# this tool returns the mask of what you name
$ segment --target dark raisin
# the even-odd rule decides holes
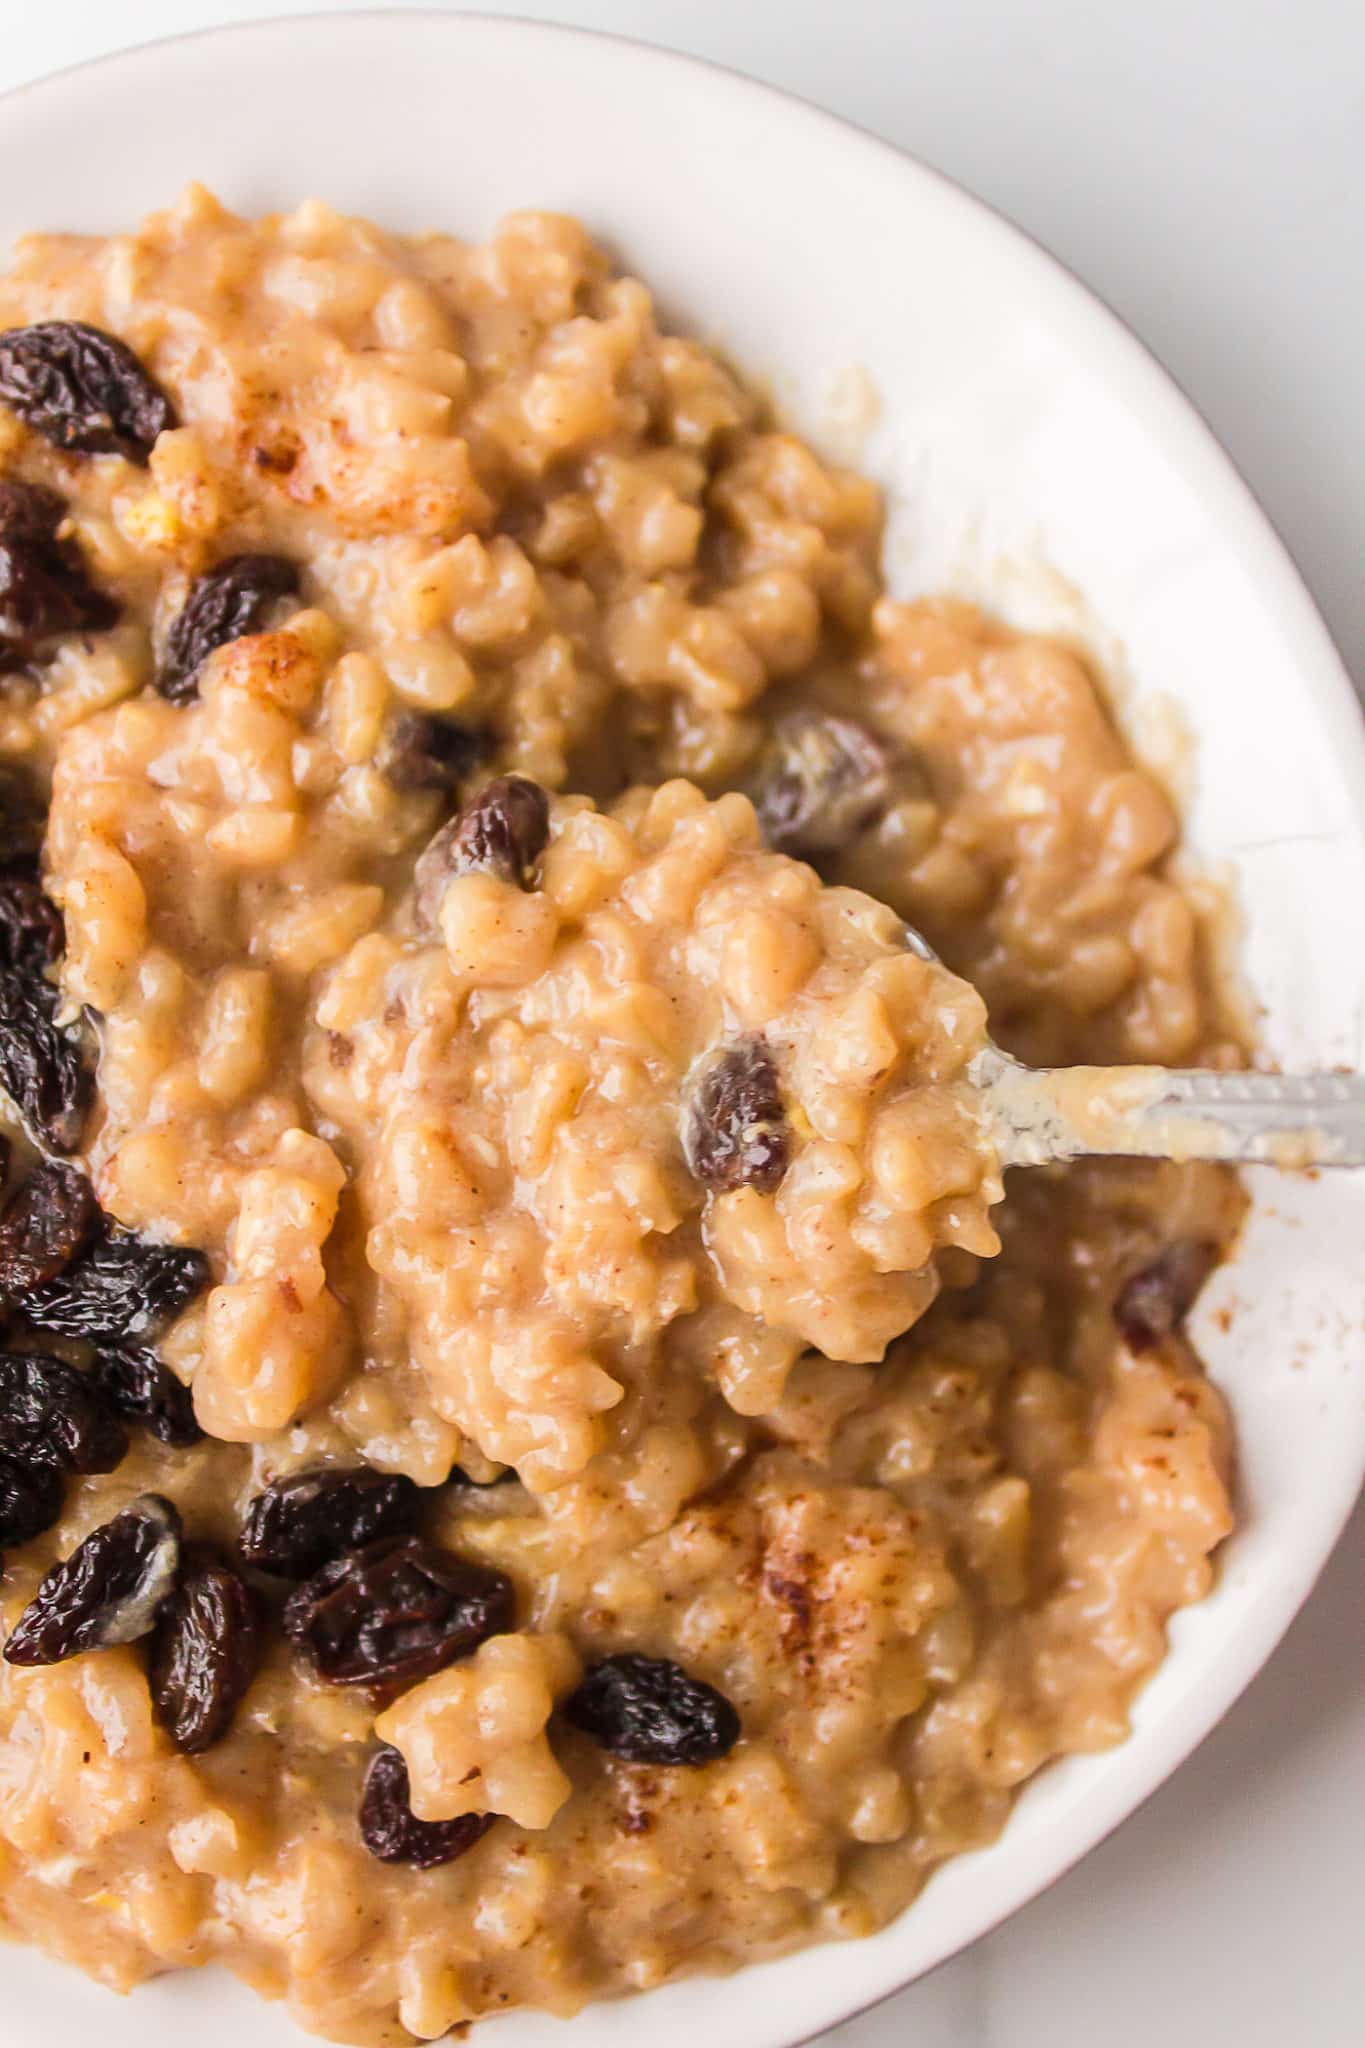
[[[493,1568],[465,1560],[416,1537],[390,1538],[330,1562],[291,1595],[282,1613],[285,1632],[322,1678],[332,1683],[367,1685],[411,1684],[474,1652],[485,1639],[514,1627],[516,1605],[510,1580]]]
[[[36,873],[36,857],[41,846],[45,829],[45,811],[36,789],[28,778],[10,769],[0,768],[0,843],[10,858],[6,865],[7,870],[15,855],[28,857]]]
[[[39,978],[58,960],[64,949],[64,928],[60,912],[43,891],[36,858],[21,856],[0,862],[0,969]]]
[[[702,1765],[729,1752],[740,1737],[741,1725],[736,1709],[715,1687],[693,1677],[674,1661],[621,1653],[591,1667],[563,1707],[569,1721],[619,1758],[638,1763]]]
[[[39,1353],[0,1353],[0,1453],[12,1458],[51,1463],[61,1470],[86,1474],[113,1471],[128,1450],[127,1436],[97,1383],[69,1361]]]
[[[176,415],[169,400],[125,343],[104,331],[82,322],[54,320],[0,332],[0,398],[28,425],[61,449],[89,453],[115,452],[143,464],[160,433],[176,426]]]
[[[43,659],[58,636],[71,632],[103,630],[115,624],[120,611],[116,602],[92,585],[82,556],[74,541],[58,538],[65,511],[63,501],[50,491],[15,480],[0,481],[0,671]]]
[[[835,851],[869,823],[886,801],[890,787],[889,763],[883,746],[866,728],[848,719],[808,710],[791,713],[778,722],[759,765],[752,795],[766,838],[774,848],[805,857]]]
[[[297,1472],[272,1483],[249,1504],[239,1547],[244,1561],[259,1570],[284,1578],[305,1579],[334,1559],[384,1538],[415,1533],[421,1512],[421,1490],[407,1475],[389,1475],[367,1468],[326,1467]]]
[[[210,1552],[194,1551],[186,1557],[176,1589],[158,1613],[151,1651],[149,1681],[155,1714],[177,1748],[185,1754],[201,1754],[224,1738],[257,1670],[260,1658],[260,1619],[257,1599],[236,1570]]]
[[[0,1087],[8,1094],[25,1125],[39,1142],[52,1151],[70,1153],[78,1148],[93,1095],[93,1079],[80,1029],[59,1027],[56,1021],[60,998],[54,986],[32,973],[0,968]]]
[[[461,812],[452,846],[452,872],[488,871],[525,889],[530,888],[549,833],[549,799],[543,787],[524,777],[514,775],[495,778],[484,787]]]
[[[29,1294],[23,1311],[34,1325],[64,1336],[121,1345],[154,1334],[207,1285],[211,1273],[206,1257],[197,1250],[147,1242],[131,1234],[112,1232],[101,1237],[61,1275]]]
[[[774,1060],[762,1038],[747,1036],[721,1048],[709,1058],[691,1084],[683,1122],[684,1149],[692,1172],[707,1185],[720,1191],[749,1186],[766,1195],[775,1191],[790,1164],[791,1135]]]
[[[547,793],[537,784],[521,776],[504,776],[490,782],[436,834],[415,864],[417,916],[428,925],[434,924],[444,889],[452,875],[486,871],[528,890],[533,884],[536,866],[548,838],[549,808]]]
[[[58,1467],[51,1462],[14,1459],[0,1453],[0,1551],[19,1547],[49,1529],[60,1517],[64,1501],[63,1477]]]
[[[91,1650],[132,1642],[151,1632],[162,1603],[174,1589],[180,1564],[181,1524],[175,1507],[158,1495],[140,1496],[113,1520],[95,1529],[72,1555],[49,1570],[5,1645],[4,1656],[9,1663],[26,1666],[48,1665]]]
[[[187,1448],[202,1440],[204,1433],[195,1415],[191,1390],[152,1351],[136,1346],[103,1345],[97,1352],[91,1370],[113,1408],[162,1443],[175,1448]]]
[[[1131,1349],[1138,1352],[1154,1349],[1179,1329],[1218,1259],[1218,1246],[1206,1241],[1193,1239],[1174,1242],[1124,1283],[1113,1304],[1113,1316],[1122,1336]]]
[[[8,542],[23,546],[49,547],[56,543],[58,532],[66,512],[65,502],[57,493],[43,486],[10,477],[0,479],[0,543]]]
[[[453,791],[487,758],[493,747],[493,737],[487,731],[462,725],[458,721],[405,711],[391,721],[376,763],[398,790]]]
[[[19,1298],[62,1273],[88,1243],[100,1215],[89,1179],[75,1168],[59,1162],[43,1162],[26,1176],[0,1219],[0,1294],[19,1306]]]
[[[409,1770],[400,1752],[386,1745],[377,1751],[367,1771],[359,1813],[360,1833],[367,1849],[381,1862],[406,1864],[419,1869],[429,1869],[453,1861],[473,1847],[494,1824],[494,1814],[466,1814],[449,1821],[429,1822],[418,1819],[411,1810]]]
[[[187,703],[196,695],[198,674],[206,658],[217,648],[260,629],[273,602],[298,590],[297,566],[284,558],[262,554],[242,554],[222,561],[196,579],[167,636],[165,652],[156,677],[156,689],[173,703]]]

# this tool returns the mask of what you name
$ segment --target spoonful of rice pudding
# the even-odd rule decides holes
[[[691,1216],[702,1255],[729,1307],[839,1359],[873,1358],[934,1299],[940,1254],[988,1256],[999,1248],[990,1219],[1004,1168],[1091,1153],[1356,1164],[1365,1156],[1365,1089],[1358,1078],[1171,1071],[1156,1067],[1029,1070],[990,1042],[982,999],[889,909],[857,889],[824,886],[812,867],[766,847],[749,800],[734,793],[709,802],[686,781],[630,793],[604,813],[582,798],[554,799],[522,777],[490,781],[439,833],[417,864],[410,939],[368,938],[336,975],[318,1017],[356,1048],[332,1097],[340,1120],[355,1097],[389,1096],[388,1170],[397,1196],[407,1160],[428,1172],[429,1120],[441,1100],[480,1103],[494,1123],[462,1140],[462,1166],[447,1168],[453,1229],[468,1226],[503,1159],[511,1165],[510,1199],[532,1210],[549,1236],[548,1265],[567,1288],[605,1289],[628,1315],[650,1319],[646,1296],[697,1305],[697,1271],[682,1252]],[[678,1249],[646,1285],[639,1265],[645,1236]],[[327,1068],[319,1059],[309,1085],[324,1096]],[[390,1040],[410,1033],[401,1062]]]

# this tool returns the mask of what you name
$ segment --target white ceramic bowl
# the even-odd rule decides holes
[[[1054,262],[991,213],[928,170],[815,110],[729,74],[657,51],[554,28],[452,15],[387,14],[279,21],[163,43],[62,74],[8,97],[0,111],[0,231],[124,226],[198,176],[238,208],[276,208],[313,193],[394,226],[482,233],[502,210],[535,203],[580,213],[658,292],[667,313],[772,379],[798,426],[829,443],[832,390],[850,369],[866,373],[882,412],[860,456],[891,494],[890,577],[901,593],[950,584],[1026,622],[1093,630],[1123,663],[1125,712],[1140,738],[1152,706],[1171,699],[1196,744],[1190,835],[1200,854],[1230,870],[1245,917],[1244,971],[1264,1007],[1264,1040],[1285,1062],[1365,1064],[1365,748],[1359,711],[1330,642],[1277,538],[1199,419],[1130,334]],[[1118,1750],[1051,1769],[1027,1789],[1001,1842],[946,1868],[902,1920],[869,1942],[822,1947],[726,1980],[695,1980],[575,2022],[571,2036],[607,2048],[649,2034],[656,2048],[785,2048],[912,1980],[1038,1892],[1130,1813],[1196,1745],[1257,1671],[1306,1595],[1353,1501],[1365,1456],[1364,1176],[1312,1182],[1261,1174],[1241,1254],[1208,1291],[1199,1330],[1210,1369],[1232,1396],[1240,1430],[1242,1519],[1212,1599],[1177,1618],[1167,1662],[1140,1700],[1132,1738]],[[98,2037],[108,2048],[144,2048],[192,2034],[200,2048],[287,2048],[299,2040],[286,2017],[221,1979],[164,1980],[120,2006],[69,1970],[13,1952],[5,1956],[5,2038],[24,2045]],[[498,2026],[503,2048],[562,2041],[561,2023],[519,2016]]]

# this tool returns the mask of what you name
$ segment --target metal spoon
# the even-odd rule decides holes
[[[967,1079],[980,1092],[989,1135],[1003,1166],[1040,1164],[1087,1155],[1135,1156],[1258,1163],[1297,1168],[1365,1165],[1365,1076],[1353,1073],[1286,1076],[1258,1072],[1173,1069],[1151,1066],[1029,1069],[989,1041],[967,1068]],[[910,950],[931,963],[939,958],[920,933],[907,925],[906,940]]]

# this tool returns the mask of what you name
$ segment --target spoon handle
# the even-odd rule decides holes
[[[989,1046],[971,1069],[1002,1165],[1040,1164],[1089,1154],[1234,1161],[1292,1167],[1365,1166],[1365,1076],[1350,1073],[1286,1076],[1253,1072],[1086,1067],[1033,1071]]]

